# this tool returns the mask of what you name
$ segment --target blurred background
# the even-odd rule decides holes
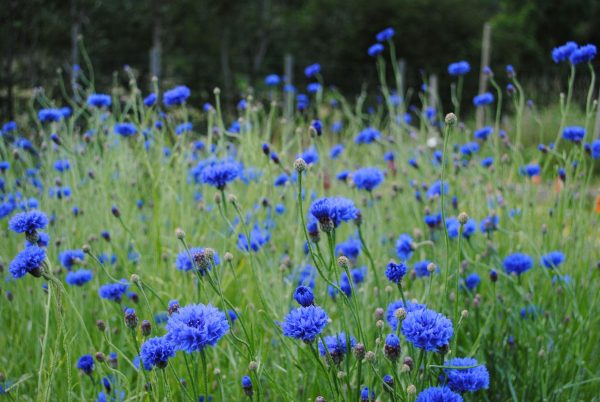
[[[121,69],[127,64],[134,70],[140,86],[147,93],[151,88],[151,76],[159,76],[162,88],[177,84],[187,84],[192,90],[192,102],[208,101],[215,86],[221,87],[226,100],[234,101],[251,88],[261,88],[265,75],[273,73],[284,75],[286,57],[294,84],[303,92],[307,83],[302,72],[306,65],[316,62],[321,64],[325,85],[334,85],[347,95],[358,94],[365,83],[373,92],[377,87],[377,75],[374,60],[367,55],[367,48],[375,42],[375,34],[388,25],[396,29],[394,40],[399,58],[405,61],[408,86],[419,87],[423,73],[439,75],[440,94],[445,95],[449,79],[446,70],[448,63],[462,59],[469,60],[476,75],[480,67],[483,27],[486,22],[491,26],[491,64],[497,74],[503,72],[505,64],[513,64],[522,80],[542,98],[545,92],[555,91],[568,66],[555,66],[549,55],[553,47],[570,40],[600,44],[600,0],[218,0],[3,0],[0,9],[0,58],[0,111],[5,119],[13,117],[21,102],[25,102],[34,87],[43,87],[49,96],[60,96],[59,76],[67,83],[74,65],[86,65],[85,54],[78,45],[77,37],[82,36],[85,49],[94,68],[97,91],[108,91],[115,81],[127,80]],[[468,94],[477,91],[477,76],[466,82]]]

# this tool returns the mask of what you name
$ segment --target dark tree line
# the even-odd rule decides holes
[[[492,65],[513,64],[521,75],[551,84],[557,73],[548,55],[552,47],[571,39],[584,43],[600,43],[600,31],[594,28],[600,19],[600,2],[593,0],[318,0],[182,0],[172,1],[150,0],[4,0],[0,9],[0,92],[1,112],[4,119],[14,115],[33,87],[42,86],[51,94],[57,94],[57,68],[61,69],[66,80],[73,64],[84,63],[76,39],[81,34],[94,66],[97,90],[105,90],[113,83],[113,73],[129,64],[136,72],[143,90],[148,90],[151,75],[159,75],[164,86],[183,82],[192,88],[195,102],[207,99],[215,86],[223,87],[223,93],[233,99],[248,86],[260,86],[264,75],[271,73],[283,74],[284,54],[293,54],[297,86],[303,89],[306,83],[301,74],[303,66],[316,61],[321,62],[326,83],[334,84],[345,93],[356,93],[365,81],[375,88],[375,68],[366,51],[380,29],[390,25],[396,29],[395,43],[400,57],[406,60],[409,83],[417,86],[421,71],[440,74],[442,88],[447,82],[446,67],[449,62],[465,58],[471,62],[475,70],[479,68],[482,26],[487,20],[492,22]]]

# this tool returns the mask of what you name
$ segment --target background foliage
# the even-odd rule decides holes
[[[102,89],[111,85],[111,73],[128,64],[136,68],[142,88],[150,89],[150,52],[154,38],[158,38],[162,49],[161,76],[163,84],[185,83],[191,87],[195,101],[206,100],[216,84],[232,99],[249,85],[259,83],[266,74],[274,72],[282,75],[284,55],[288,53],[294,56],[296,76],[306,64],[318,61],[322,64],[326,83],[334,84],[347,94],[357,93],[365,81],[375,87],[376,74],[366,52],[376,32],[388,25],[398,30],[395,40],[399,56],[407,60],[407,75],[410,83],[418,85],[421,71],[439,74],[444,88],[448,78],[444,69],[449,62],[464,58],[478,69],[482,27],[486,21],[492,22],[492,62],[512,63],[523,77],[536,80],[538,92],[555,90],[558,70],[549,63],[549,49],[567,40],[600,43],[600,32],[594,29],[594,21],[600,20],[600,3],[593,0],[380,0],[376,1],[352,0],[257,0],[253,1],[233,0],[216,1],[200,0],[180,0],[174,3],[156,0],[6,0],[0,8],[1,29],[0,42],[1,71],[0,78],[1,113],[8,118],[13,116],[16,102],[25,98],[32,87],[43,86],[47,92],[56,90],[56,65],[69,72],[73,63],[81,63],[79,52],[74,51],[73,40],[79,32],[83,36]]]

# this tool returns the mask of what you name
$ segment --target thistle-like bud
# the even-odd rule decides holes
[[[407,393],[410,395],[415,395],[417,390],[415,385],[414,384],[410,384],[407,388]]]
[[[365,355],[365,357],[366,361],[370,362],[374,362],[376,357],[375,353],[372,351],[367,351]]]
[[[138,323],[138,318],[136,313],[134,309],[128,308],[125,312],[124,317],[126,325],[131,329],[135,329],[137,327]]]
[[[365,347],[362,343],[357,343],[354,348],[353,351],[355,356],[359,361],[364,359],[365,357],[366,352]]]
[[[349,266],[349,259],[345,256],[340,256],[337,260],[338,266],[340,266],[342,268],[348,268]]]
[[[458,120],[456,115],[453,113],[448,113],[445,117],[445,123],[450,126],[452,126],[456,124]]]
[[[185,237],[185,232],[180,228],[176,228],[175,233],[177,239],[179,240],[183,240]]]
[[[435,263],[431,262],[427,265],[427,270],[430,274],[431,273],[435,272],[437,267],[436,267]]]
[[[141,332],[144,337],[146,337],[150,335],[152,327],[151,328],[151,323],[147,320],[143,320],[140,327],[141,328]]]
[[[406,317],[407,313],[405,309],[401,307],[401,308],[396,309],[394,313],[395,318],[400,321],[404,319]]]
[[[104,353],[100,352],[96,352],[95,357],[96,360],[101,363],[105,361],[105,357]]]
[[[385,312],[385,310],[383,308],[379,307],[375,309],[375,316],[377,320],[379,320],[383,319]]]
[[[469,218],[467,213],[465,212],[461,212],[458,216],[458,220],[461,225],[465,225],[467,223]]]
[[[232,253],[228,252],[227,251],[224,255],[224,260],[227,262],[229,262],[233,260],[233,256]]]
[[[259,366],[257,362],[255,361],[251,361],[249,364],[248,369],[253,372],[257,370]]]
[[[138,275],[136,274],[132,274],[130,277],[130,282],[135,283],[133,284],[138,284],[140,281],[140,279]]]
[[[97,320],[96,322],[96,326],[98,329],[98,330],[102,332],[106,330],[106,325],[105,321],[101,320]]]
[[[305,160],[301,158],[299,158],[295,160],[294,165],[294,169],[299,173],[300,173],[304,172],[307,168],[307,164]]]

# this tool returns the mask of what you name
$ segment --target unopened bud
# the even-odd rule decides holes
[[[457,120],[457,116],[453,113],[448,113],[445,117],[445,123],[450,126],[452,126],[456,124],[458,119]]]
[[[304,172],[307,168],[307,164],[305,160],[301,158],[299,158],[295,160],[294,165],[294,169],[299,173]]]

